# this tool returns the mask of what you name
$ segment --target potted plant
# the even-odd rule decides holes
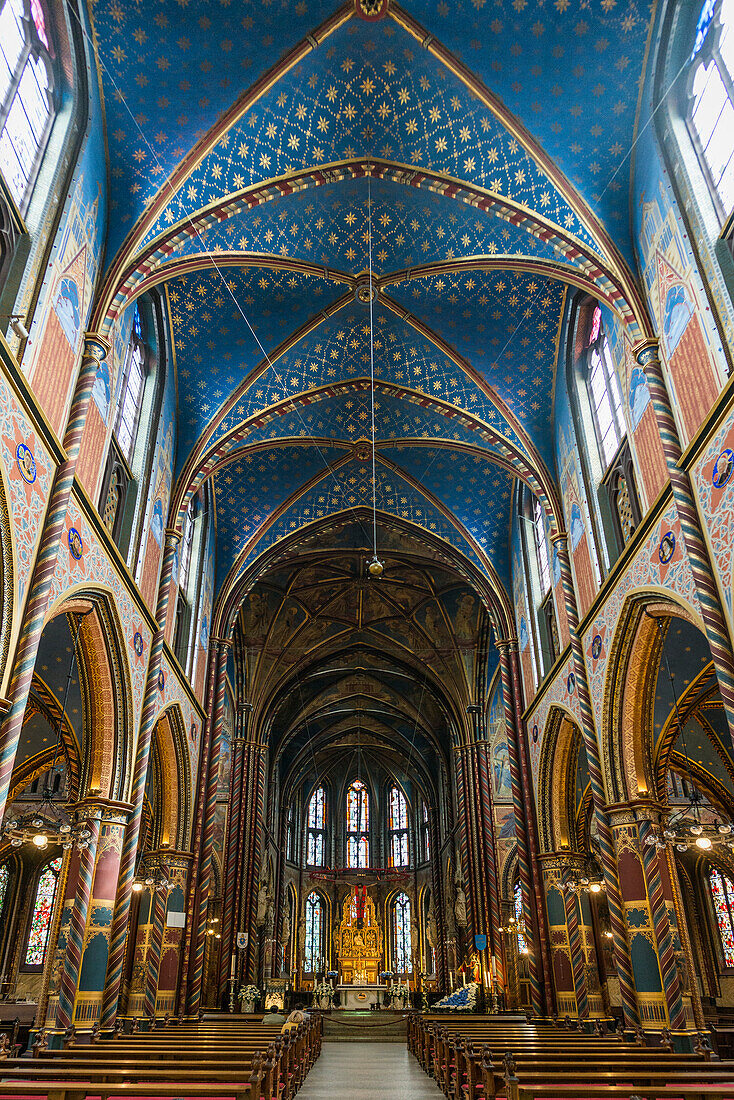
[[[258,988],[254,985],[250,984],[240,988],[239,993],[239,997],[241,1005],[241,1011],[244,1013],[253,1013],[255,1010],[255,1005],[260,995]]]
[[[409,1006],[410,991],[408,985],[398,980],[390,987],[390,992],[391,1008],[398,1010],[403,1010]]]
[[[313,994],[313,1005],[323,1010],[330,1010],[333,1004],[334,992],[332,984],[324,979],[314,985]]]

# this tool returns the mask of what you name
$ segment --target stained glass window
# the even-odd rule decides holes
[[[318,787],[313,793],[309,802],[307,818],[307,864],[314,866],[323,866],[325,851],[325,792],[323,787]]]
[[[519,881],[515,884],[514,891],[514,914],[518,925],[523,925],[524,920],[522,894],[522,889]],[[518,952],[521,954],[526,954],[528,950],[526,941],[522,933],[518,931],[517,938]]]
[[[293,862],[295,847],[295,812],[292,804],[288,810],[287,816],[286,833],[286,859]]]
[[[42,8],[38,0],[31,0],[29,11],[24,0],[0,0],[0,160],[0,169],[15,200],[21,208],[25,205],[47,140],[53,115],[53,78],[48,33]]]
[[[533,501],[533,522],[541,590],[541,594],[545,595],[551,587],[551,578],[547,544],[541,504],[536,496]]]
[[[411,922],[411,910],[410,901],[407,895],[401,892],[396,896],[393,906],[393,932],[394,954],[393,962],[395,973],[403,974],[412,971],[410,930]]]
[[[60,856],[46,865],[41,874],[38,881],[24,960],[27,966],[39,966],[43,965],[54,906],[62,857]]]
[[[408,817],[407,804],[404,794],[397,786],[393,786],[390,791],[389,804],[389,867],[409,867],[408,830]]]
[[[625,433],[621,393],[608,342],[601,321],[601,309],[596,305],[592,320],[589,349],[587,387],[591,404],[599,449],[603,467],[607,469],[618,449]]]
[[[369,864],[369,794],[362,780],[355,780],[348,789],[347,796],[347,866],[353,868],[367,868]]]
[[[118,414],[115,426],[115,435],[121,451],[129,465],[133,455],[141,407],[145,376],[145,355],[140,314],[137,306],[134,307],[133,326],[128,352],[125,372],[118,400]]]
[[[306,929],[304,967],[305,972],[314,973],[319,969],[322,952],[322,941],[324,921],[324,907],[322,898],[314,891],[306,898]]]
[[[728,877],[713,867],[709,878],[711,894],[718,927],[724,962],[727,967],[734,967],[734,885]]]
[[[706,0],[702,8],[697,27],[692,56],[696,61],[690,88],[688,123],[701,163],[721,207],[720,213],[726,218],[734,206],[734,0]]]
[[[0,868],[0,915],[2,915],[9,882],[10,873],[8,864],[4,863]]]

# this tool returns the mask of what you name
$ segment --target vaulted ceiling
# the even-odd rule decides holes
[[[234,591],[262,555],[310,525],[372,507],[370,297],[366,277],[372,244],[377,508],[453,549],[502,601],[508,588],[510,499],[517,476],[541,496],[552,522],[559,523],[551,420],[560,328],[569,293],[581,287],[607,303],[633,332],[644,331],[644,311],[630,266],[629,157],[653,0],[417,0],[404,9],[389,0],[334,2],[163,0],[150,5],[94,0],[92,12],[105,107],[111,182],[106,274],[95,321],[104,330],[145,288],[164,286],[174,335],[179,417],[176,508],[209,477],[216,493],[218,589]]]

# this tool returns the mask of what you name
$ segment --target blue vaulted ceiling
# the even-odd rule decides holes
[[[245,569],[269,546],[330,514],[372,504],[371,470],[360,444],[371,436],[370,369],[374,367],[378,507],[450,543],[479,569],[506,585],[513,470],[553,502],[552,399],[560,333],[572,272],[586,284],[629,287],[628,157],[653,0],[417,0],[404,8],[388,3],[378,21],[364,21],[353,4],[213,0],[93,1],[92,8],[107,122],[111,191],[106,294],[118,307],[142,280],[164,285],[174,341],[178,402],[177,502],[211,475],[217,512],[218,582]],[[372,262],[379,293],[373,307],[374,363],[370,360],[370,310],[361,287],[370,262],[370,194]]]

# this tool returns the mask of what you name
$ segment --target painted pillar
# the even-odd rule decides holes
[[[63,1030],[67,1029],[73,1022],[78,983],[94,873],[101,822],[101,808],[88,808],[87,827],[91,835],[86,847],[76,852],[76,887],[66,934],[66,943],[56,1011],[56,1027]]]
[[[262,864],[265,754],[267,747],[249,739],[246,746],[249,780],[247,788],[248,794],[247,817],[245,823],[245,841],[242,858],[247,871],[243,883],[240,901],[240,928],[248,932],[249,936],[243,980],[255,982],[257,974],[259,947],[256,923],[258,883]]]
[[[167,855],[168,877],[173,884],[168,897],[167,911],[162,940],[160,964],[157,977],[156,1016],[164,1016],[168,1012],[175,1012],[180,967],[184,939],[186,894],[187,883],[192,856],[187,852],[178,852]]]
[[[155,1019],[158,984],[163,938],[164,926],[166,918],[169,892],[168,886],[154,889],[154,898],[152,906],[152,926],[146,956],[145,975],[145,988],[143,1000],[143,1014],[150,1020]],[[167,876],[167,870],[162,860],[158,865],[163,876]]]
[[[538,869],[535,863],[534,839],[531,834],[533,823],[526,816],[527,807],[523,792],[529,795],[531,782],[525,758],[521,751],[521,708],[519,702],[519,680],[517,672],[517,639],[502,639],[497,642],[500,659],[500,667],[510,770],[518,859],[519,877],[522,893],[525,930],[524,936],[528,952],[527,956],[533,1011],[537,1017],[547,1012],[541,985],[541,974],[545,991],[551,991],[551,977],[542,900],[537,880]]]
[[[171,529],[166,529],[156,612],[157,630],[152,639],[135,759],[130,799],[132,809],[125,834],[110,939],[101,1021],[102,1029],[111,1029],[117,1013],[133,882],[153,730],[159,706],[158,682],[164,645],[164,629],[168,608],[174,560],[181,533]]]
[[[105,359],[110,346],[104,338],[95,333],[86,333],[84,340],[81,363],[62,445],[66,458],[56,470],[34,567],[28,590],[8,694],[10,706],[0,729],[0,820],[4,814],[29,691],[48,606],[52,580],[56,567],[61,535],[72,489],[82,436],[94,381],[101,362]]]
[[[562,1017],[568,1015],[575,1018],[582,1016],[578,1005],[585,1000],[588,1004],[582,962],[579,955],[577,934],[573,947],[570,942],[568,923],[568,908],[564,888],[564,869],[562,860],[554,853],[540,856],[544,885],[557,1013]]]
[[[659,342],[654,338],[637,345],[634,350],[638,364],[644,369],[647,379],[674,499],[680,522],[688,558],[695,582],[703,619],[731,736],[734,742],[734,654],[716,582],[716,572],[712,567],[697,510],[694,492],[688,472],[681,467],[682,448],[659,355]]]
[[[617,852],[620,885],[629,932],[630,952],[641,1027],[656,1030],[668,1026],[675,1030],[683,1030],[686,1026],[686,1014],[676,960],[677,931],[671,927],[669,908],[674,909],[664,854],[662,859],[656,847],[645,843],[645,837],[652,831],[659,815],[659,808],[650,803],[641,802],[614,808],[610,813]]]
[[[216,664],[216,686],[213,698],[213,708],[211,720],[210,747],[204,794],[204,812],[202,822],[198,869],[198,888],[190,914],[193,926],[192,930],[188,979],[187,1012],[193,1015],[198,1013],[200,1004],[204,961],[207,910],[210,889],[214,823],[216,806],[220,748],[222,735],[227,668],[227,652],[232,643],[225,639],[218,639]]]
[[[100,829],[89,910],[73,1021],[78,1027],[91,1029],[100,1018],[110,944],[111,926],[129,806],[109,805],[102,808]]]
[[[207,784],[213,720],[214,698],[219,659],[218,639],[210,637],[204,711],[207,715],[203,730],[192,835],[192,850],[193,858],[188,886],[186,909],[186,929],[184,941],[181,976],[178,997],[178,1012],[187,1010],[187,994],[191,961],[192,945],[198,923],[195,914],[195,909],[199,876],[202,836],[204,821]]]
[[[598,741],[594,721],[582,644],[578,631],[579,619],[568,551],[567,534],[557,533],[550,537],[556,549],[560,570],[570,637],[577,694],[581,715],[581,729],[586,754],[606,892],[613,936],[614,956],[619,982],[625,1025],[633,1029],[639,1022],[625,916],[620,889],[614,843],[609,821],[605,811],[607,800],[602,772]]]
[[[218,985],[220,990],[224,989],[231,972],[231,959],[237,953],[236,940],[235,916],[237,912],[238,885],[242,864],[241,833],[245,796],[243,788],[243,772],[247,713],[244,708],[247,704],[237,703],[235,734],[232,740],[226,855],[222,905],[222,934]]]

